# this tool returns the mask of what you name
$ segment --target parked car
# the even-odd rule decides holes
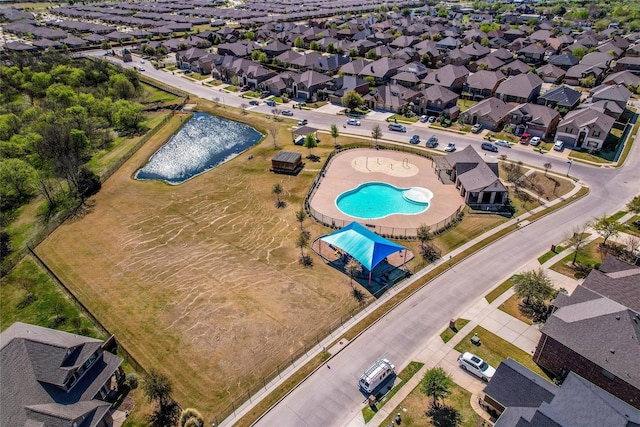
[[[539,137],[532,137],[529,142],[531,144],[529,145],[535,146],[539,145],[541,141],[541,138]]]
[[[348,125],[359,126],[361,125],[361,122],[359,120],[351,118],[352,119],[348,119],[347,122]]]
[[[555,142],[553,148],[556,151],[563,151],[564,145],[565,144],[564,141],[559,140]]]
[[[141,72],[144,72],[145,70],[146,69],[142,66],[141,66],[137,69]]]
[[[438,140],[436,136],[434,135],[432,135],[427,141],[425,145],[430,148],[435,148],[438,144]]]
[[[262,99],[267,97],[270,96],[270,92],[268,91],[262,91],[260,95],[261,100]]]
[[[420,115],[419,121],[423,123],[427,122],[429,119],[430,118],[426,115],[422,115],[421,117]]]
[[[449,152],[454,152],[456,149],[455,144],[453,142],[449,142],[445,148],[444,147],[444,151]]]
[[[508,141],[504,140],[497,140],[493,143],[497,146],[505,147],[507,148],[511,148],[511,146]]]
[[[491,143],[487,142],[483,142],[481,145],[481,147],[484,151],[485,150],[493,152],[498,152],[498,147]]]
[[[430,123],[434,123],[436,120],[436,116],[429,116],[428,121]]]
[[[419,135],[412,135],[409,141],[412,144],[418,144],[420,143],[420,139]]]
[[[407,130],[405,126],[400,124],[394,123],[388,125],[388,129],[394,131],[402,132],[406,132]]]
[[[474,125],[473,125],[470,132],[478,134],[482,129],[483,128],[482,124],[478,123]]]
[[[276,106],[276,102],[273,100],[268,100],[264,102],[266,103],[266,105],[274,107]]]
[[[521,136],[520,141],[521,144],[525,144],[529,143],[530,139],[531,139],[531,135],[527,133],[526,133]]]
[[[248,104],[255,106],[259,105],[259,101],[257,100],[252,100],[248,102],[250,103]]]
[[[140,64],[144,64],[145,62],[142,58],[140,61]]]
[[[308,120],[306,119],[301,119],[298,121],[298,125],[300,125],[300,126],[308,124]]]
[[[464,370],[472,373],[480,378],[484,381],[490,381],[495,372],[495,368],[491,367],[487,362],[475,355],[469,352],[465,352],[459,356],[458,361],[460,367]]]
[[[294,115],[293,111],[289,109],[284,109],[286,110],[283,110],[281,114],[284,116],[292,116]]]

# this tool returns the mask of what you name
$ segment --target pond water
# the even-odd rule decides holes
[[[135,178],[139,180],[163,180],[170,184],[179,184],[191,178],[209,170],[237,156],[261,140],[262,134],[250,126],[203,113],[195,113],[193,117],[165,144],[153,154],[145,166],[136,172]]]

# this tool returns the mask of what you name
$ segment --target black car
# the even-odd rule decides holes
[[[434,135],[427,140],[427,141],[425,145],[430,148],[435,148],[438,144],[438,140],[436,136]]]
[[[481,144],[481,148],[484,150],[490,151],[493,152],[498,152],[498,147],[493,144],[486,142],[485,142]]]
[[[249,104],[252,105],[256,106],[259,105],[259,101],[255,100],[253,100],[249,101]]]

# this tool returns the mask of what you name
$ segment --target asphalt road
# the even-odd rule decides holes
[[[445,328],[450,318],[455,318],[495,286],[522,269],[525,264],[547,251],[551,244],[559,243],[573,228],[582,225],[596,217],[618,211],[633,197],[640,194],[640,153],[636,143],[623,168],[597,168],[577,163],[571,164],[571,174],[590,187],[592,193],[563,209],[521,228],[473,255],[439,277],[408,299],[351,343],[330,361],[330,367],[321,368],[278,404],[258,422],[258,426],[300,427],[345,426],[359,413],[366,399],[358,389],[357,381],[362,372],[382,355],[386,355],[400,369],[410,362],[424,347],[430,338]],[[224,104],[236,106],[245,101],[231,94],[225,94],[162,71],[146,68],[145,74],[204,98],[224,97]],[[453,140],[460,149],[469,144],[479,149],[481,139],[426,129],[426,125],[410,125],[407,134],[398,134],[384,130],[384,138],[394,138],[405,143],[414,132],[424,140],[433,133],[439,137],[441,145]],[[569,172],[566,158],[549,154],[542,155],[531,150],[517,147],[511,149],[501,148],[498,154],[507,153],[510,158],[538,166],[550,161],[553,171]],[[333,123],[342,123],[343,118],[311,111],[295,110],[295,119],[308,118],[310,126],[328,130]],[[364,119],[361,127],[349,127],[349,132],[368,138],[374,124],[387,125],[383,122]],[[260,113],[270,114],[270,106],[252,107]]]

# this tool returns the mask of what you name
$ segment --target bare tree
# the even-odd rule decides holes
[[[625,241],[627,251],[633,256],[635,257],[640,256],[638,252],[640,248],[640,239],[637,237],[630,235],[629,234]]]
[[[362,268],[363,268],[359,261],[354,258],[350,258],[346,265],[345,264],[345,269],[350,278],[350,285],[353,289],[353,280],[361,271],[362,273]]]
[[[378,141],[383,135],[382,131],[379,125],[376,124],[373,128],[371,132],[371,135],[375,142],[376,146],[378,145]]]
[[[543,166],[544,166],[545,172],[545,176],[547,176],[548,171],[552,169],[552,164],[550,162],[546,162]]]
[[[606,243],[609,238],[617,236],[622,229],[622,225],[614,218],[605,214],[601,217],[595,219],[592,225],[593,229],[604,239],[603,245],[606,246]]]
[[[278,124],[274,122],[271,126],[269,130],[273,141],[273,144],[274,148],[278,148],[277,141],[277,137],[279,129]]]
[[[279,119],[279,117],[282,112],[279,108],[276,107],[271,110],[271,112],[273,116],[274,121],[280,120]]]
[[[275,184],[274,184],[272,188],[272,192],[276,195],[276,202],[275,204],[277,208],[281,208],[285,207],[285,202],[280,199],[280,195],[283,191],[281,184],[277,183]]]
[[[220,101],[220,97],[217,97],[217,96],[213,98],[214,103],[216,107],[219,106]]]
[[[572,263],[575,267],[577,257],[580,252],[583,248],[586,243],[589,236],[587,229],[589,226],[588,222],[582,226],[578,226],[573,229],[572,234],[568,237],[567,242],[569,246],[573,247],[575,251]]]
[[[248,104],[244,103],[241,103],[240,106],[243,116],[244,115],[248,114],[246,112],[247,107],[248,109]]]

